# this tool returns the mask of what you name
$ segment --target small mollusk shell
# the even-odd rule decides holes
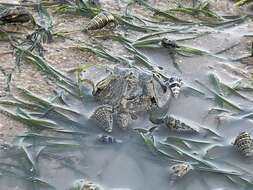
[[[181,163],[173,165],[170,169],[172,173],[173,177],[180,178],[184,176],[188,173],[193,169],[192,165],[186,162],[182,163]]]
[[[98,135],[97,136],[97,140],[102,143],[107,144],[122,143],[122,141],[115,138],[115,137],[108,135],[104,134],[100,134]]]
[[[182,79],[178,77],[172,77],[168,80],[167,85],[170,89],[174,97],[176,98],[178,97],[180,93],[181,87],[183,83],[182,84]]]
[[[88,24],[86,28],[88,30],[96,30],[101,29],[111,22],[114,22],[115,20],[114,16],[110,13],[106,12],[102,12],[100,13],[93,18]]]
[[[190,126],[184,122],[172,115],[168,115],[170,116],[166,116],[164,120],[165,125],[172,131],[183,132],[188,132],[196,133],[200,132],[196,129]]]
[[[76,179],[70,189],[71,190],[106,190],[98,184],[96,184],[88,180],[82,179],[78,179],[77,181]]]
[[[107,132],[112,132],[113,124],[113,110],[111,106],[107,105],[103,105],[103,106],[98,107],[93,114],[92,113],[91,119],[96,122],[99,127],[104,129]]]
[[[235,140],[234,145],[238,151],[239,152],[243,155],[246,156],[251,156],[253,153],[253,144],[252,139],[249,133],[247,132],[243,132],[241,133],[237,136]]]

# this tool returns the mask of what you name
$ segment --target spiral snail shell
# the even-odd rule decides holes
[[[239,134],[236,138],[234,142],[234,145],[239,153],[240,153],[244,156],[251,156],[253,153],[253,141],[249,133],[247,132],[243,132]]]
[[[165,125],[172,131],[180,132],[184,132],[197,133],[199,132],[197,128],[194,128],[188,124],[187,124],[179,118],[173,115],[169,115],[165,117],[164,121]]]
[[[94,111],[94,112],[90,118],[91,119],[95,122],[98,126],[99,127],[103,129],[107,132],[112,132],[113,124],[113,110],[111,106],[107,105],[103,105],[99,107]]]
[[[114,22],[115,24],[115,18],[111,13],[103,11],[103,12],[100,13],[93,18],[88,24],[86,28],[86,30],[96,30],[101,29],[110,23]]]
[[[182,84],[182,79],[178,77],[174,76],[172,76],[166,83],[166,84],[169,88],[171,90],[172,94],[175,97],[173,98],[178,98],[178,97],[180,93],[181,87],[183,83]]]

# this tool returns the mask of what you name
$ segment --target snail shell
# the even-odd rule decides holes
[[[167,81],[167,85],[170,89],[174,98],[178,98],[178,97],[180,93],[181,87],[183,83],[182,84],[182,79],[178,77],[172,76],[174,77],[172,77]]]
[[[165,125],[172,131],[183,132],[197,133],[199,132],[197,128],[194,128],[190,126],[184,122],[182,121],[178,118],[172,115],[168,115],[170,116],[166,116],[164,120]]]
[[[244,156],[251,156],[253,153],[253,144],[252,139],[249,133],[247,132],[243,132],[239,134],[236,138],[234,142],[234,146],[236,147],[237,151],[241,153]]]
[[[112,132],[113,124],[113,110],[111,106],[107,105],[103,105],[103,106],[98,107],[95,111],[90,118],[94,121],[96,122],[99,127],[104,129],[107,132]]]
[[[96,30],[101,29],[107,25],[108,24],[112,22],[115,22],[115,18],[114,17],[111,13],[106,12],[102,12],[100,13],[93,18],[88,24],[86,28],[88,30]]]

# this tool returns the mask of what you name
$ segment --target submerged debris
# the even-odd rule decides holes
[[[104,134],[100,134],[97,136],[97,140],[102,143],[107,144],[122,143],[122,141],[112,136]]]
[[[175,41],[167,39],[168,38],[164,38],[161,40],[161,44],[164,48],[168,48],[175,49],[173,48],[178,48],[181,47],[177,45]]]
[[[192,170],[193,170],[193,166],[190,164],[186,162],[181,163],[177,164],[176,164],[171,167],[170,170],[170,181],[174,182],[175,180],[179,180],[178,179],[183,177],[187,174]]]
[[[23,7],[13,7],[9,8],[6,8],[4,11],[0,12],[0,23],[2,22],[3,24],[12,23],[25,23],[30,21],[34,19],[33,18],[31,14],[30,14],[28,10]]]
[[[122,129],[125,130],[128,128],[129,122],[131,119],[131,115],[128,113],[119,113],[117,114],[115,119],[116,119],[117,126]]]
[[[253,57],[253,42],[251,42],[251,55],[249,56]]]
[[[96,7],[100,7],[101,5],[101,4],[100,0],[88,0],[88,3],[93,6]]]
[[[101,29],[111,23],[116,24],[115,18],[114,17],[111,13],[103,11],[103,12],[100,13],[93,18],[88,24],[86,28],[86,30],[96,30]]]
[[[132,190],[128,188],[111,188],[105,187],[99,184],[93,182],[86,179],[78,179],[77,181],[76,179],[69,190]]]
[[[115,122],[119,128],[124,129],[128,128],[130,121],[137,119],[137,114],[144,112],[151,112],[158,109],[166,104],[170,100],[171,94],[170,90],[164,91],[164,86],[154,78],[152,74],[132,68],[120,68],[116,66],[110,75],[98,82],[94,87],[93,94],[100,103],[105,104],[112,106],[115,117],[114,116]]]
[[[241,153],[244,156],[249,156],[253,155],[253,141],[249,133],[247,132],[243,132],[241,133],[237,136],[235,140],[234,145],[236,147],[237,151]]]
[[[111,106],[109,105],[103,105],[99,107],[98,107],[95,111],[90,118],[96,123],[97,123],[98,126],[102,128],[107,132],[112,132],[113,124],[113,118],[112,113],[113,115],[113,110]]]

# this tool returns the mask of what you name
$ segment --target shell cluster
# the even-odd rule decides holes
[[[110,23],[114,23],[115,25],[115,19],[113,15],[111,13],[103,11],[104,12],[102,12],[97,15],[87,24],[86,29],[87,30],[96,30],[101,29],[108,25]]]
[[[28,10],[23,7],[10,7],[12,8],[7,8],[0,12],[0,21],[4,23],[4,24],[9,23],[23,23],[31,21],[33,17],[32,16],[28,11]]]
[[[243,132],[239,134],[236,138],[234,142],[234,145],[239,153],[240,153],[244,156],[249,156],[253,155],[253,141],[249,133],[247,132]]]

